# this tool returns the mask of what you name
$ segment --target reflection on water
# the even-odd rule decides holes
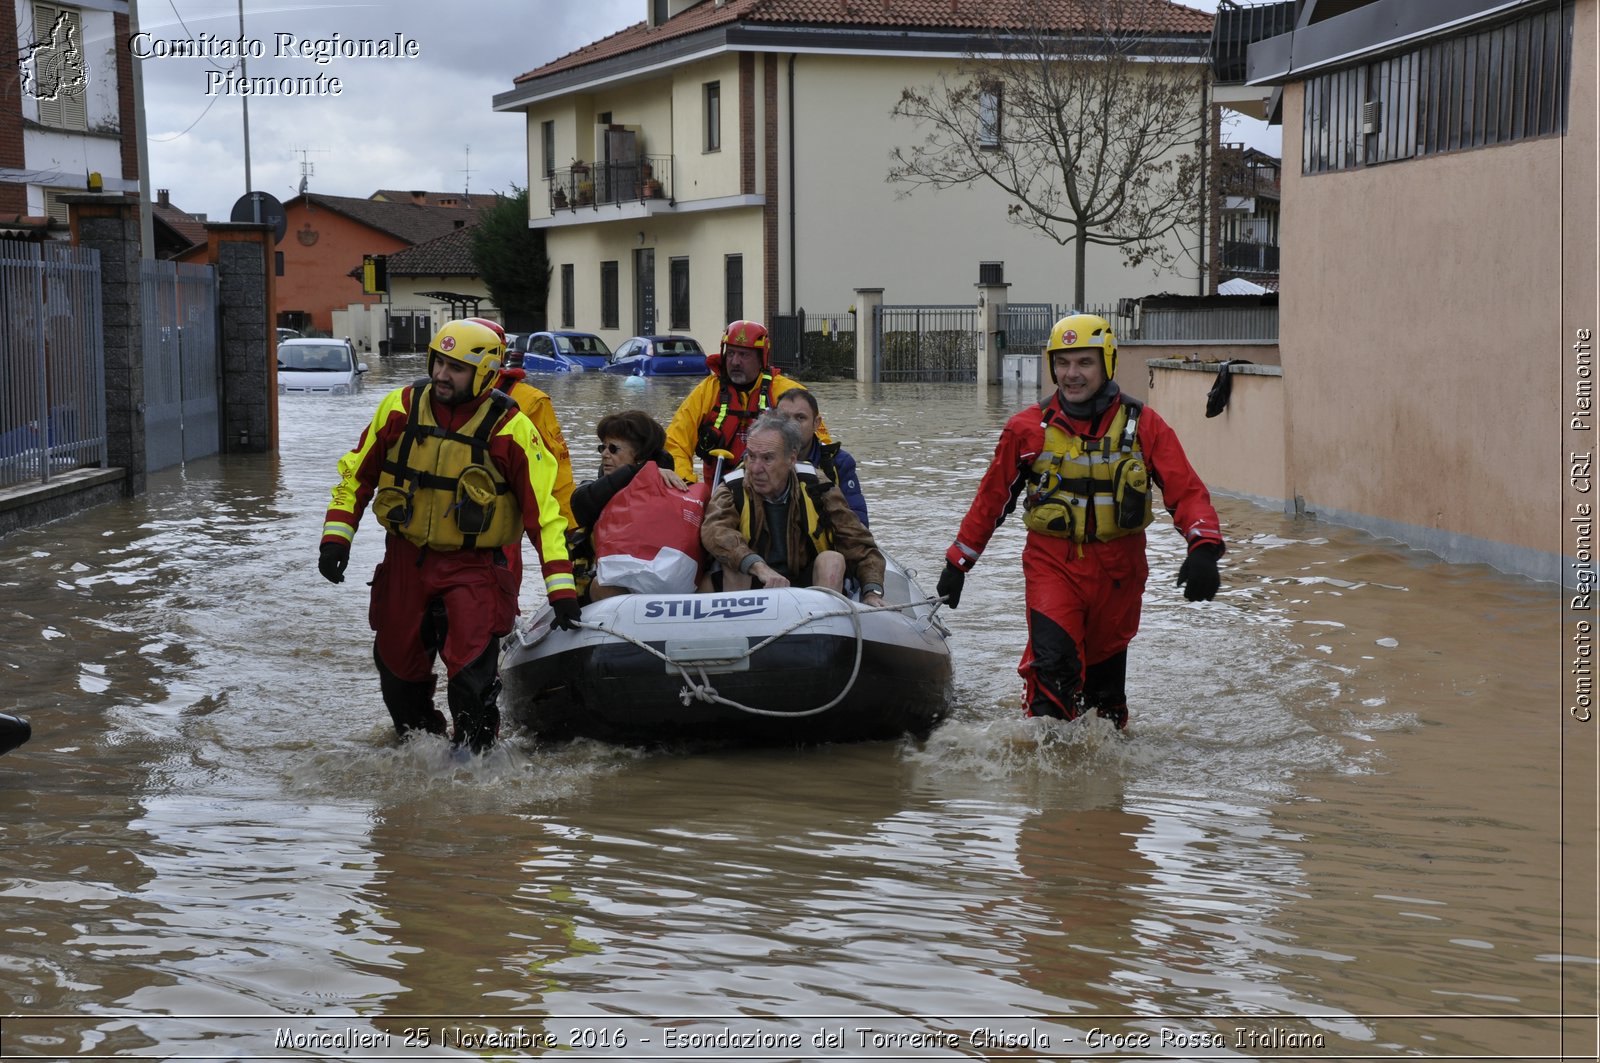
[[[771,1058],[839,1058],[828,1033],[872,1027],[858,1054],[921,1038],[929,1059],[1025,1052],[1025,1036],[1066,1057],[1140,1048],[1166,1058],[1300,1054],[1554,1055],[1560,1033],[1593,1039],[1593,1026],[1535,1017],[1593,1009],[1593,812],[1564,781],[1594,777],[1594,734],[1559,711],[1560,611],[1551,589],[1226,499],[1218,504],[1231,545],[1217,602],[1187,604],[1172,585],[1182,546],[1168,527],[1152,534],[1152,576],[1142,630],[1130,653],[1131,730],[1021,719],[1016,661],[1023,638],[1019,522],[1000,529],[950,622],[960,710],[925,741],[688,756],[513,738],[483,760],[461,765],[433,738],[397,746],[372,677],[363,579],[330,587],[315,574],[316,543],[338,452],[351,446],[383,389],[418,375],[419,358],[383,361],[364,396],[284,400],[279,456],[204,461],[151,477],[148,496],[3,539],[5,709],[32,717],[34,741],[0,759],[1,891],[8,908],[0,977],[0,1054],[270,1055],[319,1030],[361,1032],[336,1055],[425,1055],[486,1047],[482,1036],[517,1031],[606,1059],[683,1055],[683,1039],[730,1030],[804,1042]],[[879,541],[913,568],[936,572],[1005,418],[1024,397],[949,386],[819,385],[824,416],[858,458]],[[576,376],[546,379],[586,479],[591,426],[602,411],[637,405],[665,420],[692,382]],[[350,572],[370,571],[382,548],[370,522],[358,536]]]

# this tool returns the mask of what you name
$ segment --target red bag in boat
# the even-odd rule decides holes
[[[706,483],[695,483],[682,492],[667,485],[654,464],[647,464],[606,505],[596,523],[593,534],[597,582],[637,593],[689,593],[695,590],[704,555],[700,539],[700,530],[710,489]]]

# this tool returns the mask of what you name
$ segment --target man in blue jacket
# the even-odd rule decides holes
[[[804,440],[800,452],[800,460],[809,462],[837,486],[850,508],[864,526],[868,526],[868,509],[858,480],[856,460],[836,442],[825,444],[816,439],[815,428],[820,418],[818,403],[813,393],[808,389],[796,388],[781,394],[776,403],[776,411],[794,422],[800,428]]]

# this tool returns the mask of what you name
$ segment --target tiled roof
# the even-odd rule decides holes
[[[423,205],[435,206],[448,205],[478,209],[482,209],[492,205],[496,198],[494,193],[467,194],[462,192],[444,192],[421,190],[409,190],[379,189],[370,196],[371,200],[410,203],[415,202],[414,195],[423,196]]]
[[[988,31],[1044,27],[1068,31],[1086,28],[1093,20],[1085,16],[1098,7],[1092,0],[724,0],[703,0],[656,27],[640,22],[513,79],[517,85],[705,30],[738,22],[812,27]],[[1155,33],[1210,35],[1214,16],[1169,0],[1125,0],[1128,9],[1135,17],[1129,29]]]
[[[181,238],[188,240],[190,245],[206,242],[207,238],[204,222],[198,218],[170,204],[152,200],[151,206],[153,216],[161,221]]]
[[[338,213],[378,231],[386,233],[411,244],[416,244],[449,234],[455,230],[457,221],[470,225],[476,223],[480,211],[476,209],[424,206],[411,203],[306,193],[289,201],[289,205],[302,202],[310,209],[324,209]],[[485,209],[492,203],[492,197],[485,196]]]
[[[469,225],[440,237],[391,253],[387,257],[387,270],[391,276],[477,276],[479,272],[472,255],[471,246],[472,226]]]

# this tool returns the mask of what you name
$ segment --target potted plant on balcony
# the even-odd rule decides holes
[[[577,182],[575,204],[579,206],[588,205],[593,202],[594,182],[586,178]]]
[[[568,204],[568,198],[565,188],[561,186],[557,186],[554,191],[552,199],[553,206],[558,209],[566,208]]]

